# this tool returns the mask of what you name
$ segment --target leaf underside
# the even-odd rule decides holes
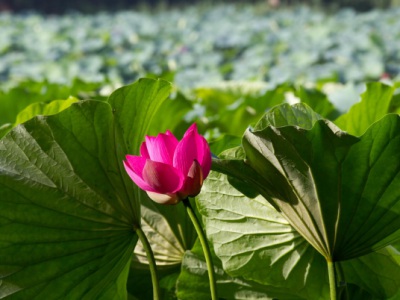
[[[398,115],[389,115],[373,125],[359,138],[346,134],[329,121],[319,120],[311,113],[307,122],[307,110],[298,105],[291,107],[292,113],[286,112],[288,126],[284,126],[284,118],[280,112],[283,109],[278,107],[270,112],[256,127],[254,131],[247,130],[243,139],[243,147],[246,159],[214,159],[214,169],[239,179],[249,184],[260,193],[278,210],[282,212],[294,228],[325,257],[335,260],[344,260],[364,255],[399,238],[400,218],[400,188],[400,158],[398,154],[400,147],[400,119]],[[315,122],[311,129],[310,122]],[[303,118],[292,118],[299,115]]]
[[[242,194],[229,183],[227,176],[213,171],[206,180],[201,193],[198,198],[198,204],[199,210],[202,215],[208,237],[212,243],[216,254],[222,262],[223,269],[231,276],[257,282],[263,285],[263,291],[272,297],[277,297],[275,293],[279,291],[289,293],[278,299],[292,299],[288,296],[294,294],[303,299],[329,299],[329,290],[327,269],[325,260],[308,242],[297,233],[294,229],[263,197],[249,198]],[[395,260],[396,255],[390,254],[385,248],[378,253],[374,253],[358,258],[340,262],[346,282],[355,285],[357,289],[362,289],[364,297],[353,299],[386,299],[400,289],[400,265]],[[379,269],[372,267],[379,265]]]
[[[46,117],[37,117],[15,128],[0,140],[0,298],[19,299],[127,299],[126,287],[132,253],[138,238],[133,228],[140,225],[140,192],[125,172],[122,162],[129,149],[139,149],[140,142],[158,108],[165,101],[170,83],[145,79],[116,91],[110,98],[109,103],[94,101],[82,101],[74,104],[59,114]],[[125,115],[119,112],[122,108],[130,113]],[[134,131],[137,135],[134,140],[129,140]]]

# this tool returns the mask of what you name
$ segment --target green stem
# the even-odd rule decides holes
[[[216,300],[218,299],[216,286],[216,282],[213,263],[212,261],[210,249],[206,238],[204,232],[201,227],[200,223],[188,199],[181,200],[182,201],[194,226],[203,249],[208,271],[210,286],[211,296],[212,300]]]
[[[337,286],[340,287],[339,290],[338,295],[339,299],[344,299],[348,300],[350,299],[346,281],[342,265],[340,261],[339,261],[335,263],[335,268],[337,277],[336,282],[337,280]],[[344,295],[344,296],[341,295],[345,294]]]
[[[336,278],[335,275],[335,263],[329,260],[327,260],[328,270],[329,281],[330,289],[330,296],[331,300],[336,300],[337,298]]]
[[[135,230],[141,242],[146,253],[149,264],[149,268],[150,270],[153,289],[153,299],[155,300],[159,300],[160,298],[160,293],[159,284],[156,265],[154,255],[149,242],[142,229],[138,227]]]

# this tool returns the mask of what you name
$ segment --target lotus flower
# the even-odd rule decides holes
[[[131,179],[142,189],[147,192],[148,196],[153,200],[161,204],[176,204],[181,200],[199,194],[204,180],[208,176],[211,166],[211,153],[209,147],[205,138],[198,134],[196,124],[192,124],[188,129],[180,142],[169,130],[160,134],[156,137],[150,136],[146,136],[140,148],[140,156],[127,155],[123,165]]]

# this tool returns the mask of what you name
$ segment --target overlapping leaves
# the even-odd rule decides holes
[[[215,172],[211,172],[198,199],[199,210],[203,217],[208,236],[214,247],[215,253],[221,261],[223,268],[231,277],[227,276],[221,269],[218,273],[221,279],[220,288],[224,289],[224,284],[230,283],[238,288],[232,290],[239,294],[249,289],[249,298],[244,297],[239,299],[256,299],[257,294],[263,299],[329,299],[329,292],[327,268],[323,258],[263,197],[250,198],[245,196],[231,185],[226,175]],[[399,256],[384,249],[377,253],[372,253],[365,256],[340,263],[341,280],[347,284],[351,299],[386,299],[397,292],[400,281],[400,264],[395,260]],[[195,290],[200,291],[206,289],[194,285],[188,292],[184,287],[188,277],[197,282],[204,271],[200,262],[189,264],[189,260],[195,259],[196,250],[194,254],[185,254],[182,279],[184,283],[177,287],[183,289],[182,294]],[[232,295],[226,299],[237,299]],[[253,284],[258,281],[259,286]]]
[[[237,277],[233,277],[227,274],[223,268],[221,260],[213,253],[213,262],[216,275],[218,292],[219,297],[225,299],[247,300],[260,299],[275,299],[298,300],[302,298],[296,293],[287,289],[283,289],[269,285],[264,285],[251,280],[245,279],[241,276]],[[198,242],[196,243],[192,250],[185,253],[182,264],[182,269],[178,279],[177,288],[177,295],[179,299],[186,300],[196,299],[201,300],[209,300],[209,284],[206,264],[202,250]]]
[[[222,263],[217,261],[219,284],[222,296],[226,298],[240,298],[324,299],[327,294],[327,277],[323,257],[315,249],[329,259],[346,260],[340,263],[354,299],[386,298],[395,293],[400,285],[398,259],[392,248],[355,259],[351,259],[378,249],[399,238],[399,177],[400,121],[397,115],[388,116],[367,129],[371,122],[375,122],[389,110],[393,89],[379,84],[367,86],[378,95],[385,107],[365,119],[363,113],[372,99],[365,93],[362,102],[342,118],[360,118],[360,128],[354,128],[354,121],[336,121],[350,133],[366,132],[361,137],[351,136],[304,105],[281,105],[269,112],[252,131],[246,131],[242,146],[224,153],[224,159],[215,160],[214,169],[230,174],[229,181],[224,175],[213,173],[206,182],[198,202],[209,236]],[[156,253],[157,261],[164,271],[166,285],[173,291],[179,265],[183,257],[183,267],[178,288],[180,297],[189,299],[195,292],[200,298],[207,284],[204,262],[199,251],[188,252],[193,242],[193,229],[187,224],[182,207],[167,208],[155,207],[153,203],[142,201],[143,212],[140,216],[140,200],[143,195],[124,174],[121,163],[125,153],[136,153],[146,132],[166,130],[168,125],[180,126],[180,119],[169,123],[168,118],[182,118],[190,106],[184,101],[175,102],[169,107],[164,101],[170,91],[170,85],[163,81],[143,80],[114,92],[108,102],[83,101],[54,116],[36,118],[17,127],[0,141],[0,296],[12,299],[36,299],[57,297],[119,299],[126,298],[126,281],[130,270],[130,293],[135,287],[138,267],[148,266],[135,262],[129,270],[131,256],[137,239],[133,229],[142,223]],[[215,144],[215,149],[226,149],[228,143],[237,144],[237,139],[228,137]],[[327,115],[332,113],[331,107],[326,105],[319,108]],[[146,262],[139,245],[136,252],[141,262]],[[310,103],[317,105],[313,95],[308,95]],[[166,109],[180,113],[165,116]],[[381,265],[385,272],[373,268]]]
[[[282,212],[296,230],[323,255],[330,260],[345,260],[366,254],[394,240],[399,238],[400,218],[399,184],[400,158],[398,154],[400,147],[400,117],[396,115],[389,115],[373,125],[359,138],[345,133],[329,121],[323,120],[315,121],[311,130],[309,125],[314,116],[307,118],[288,118],[287,124],[275,122],[275,115],[280,113],[279,107],[269,113],[253,131],[247,130],[242,141],[246,160],[215,160],[215,168],[251,184],[277,209]],[[303,115],[306,109],[301,105],[291,107],[292,113],[286,114],[296,116]],[[291,110],[287,106],[284,111]]]

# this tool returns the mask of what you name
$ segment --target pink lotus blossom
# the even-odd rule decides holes
[[[165,133],[158,134],[158,137],[146,136],[140,148],[140,156],[126,155],[124,166],[128,174],[131,178],[141,189],[145,190],[150,198],[155,201],[162,204],[176,204],[181,200],[190,197],[196,196],[200,192],[203,181],[208,175],[211,167],[211,153],[207,142],[204,137],[198,134],[196,124],[192,124],[188,129],[180,142],[168,129]]]

